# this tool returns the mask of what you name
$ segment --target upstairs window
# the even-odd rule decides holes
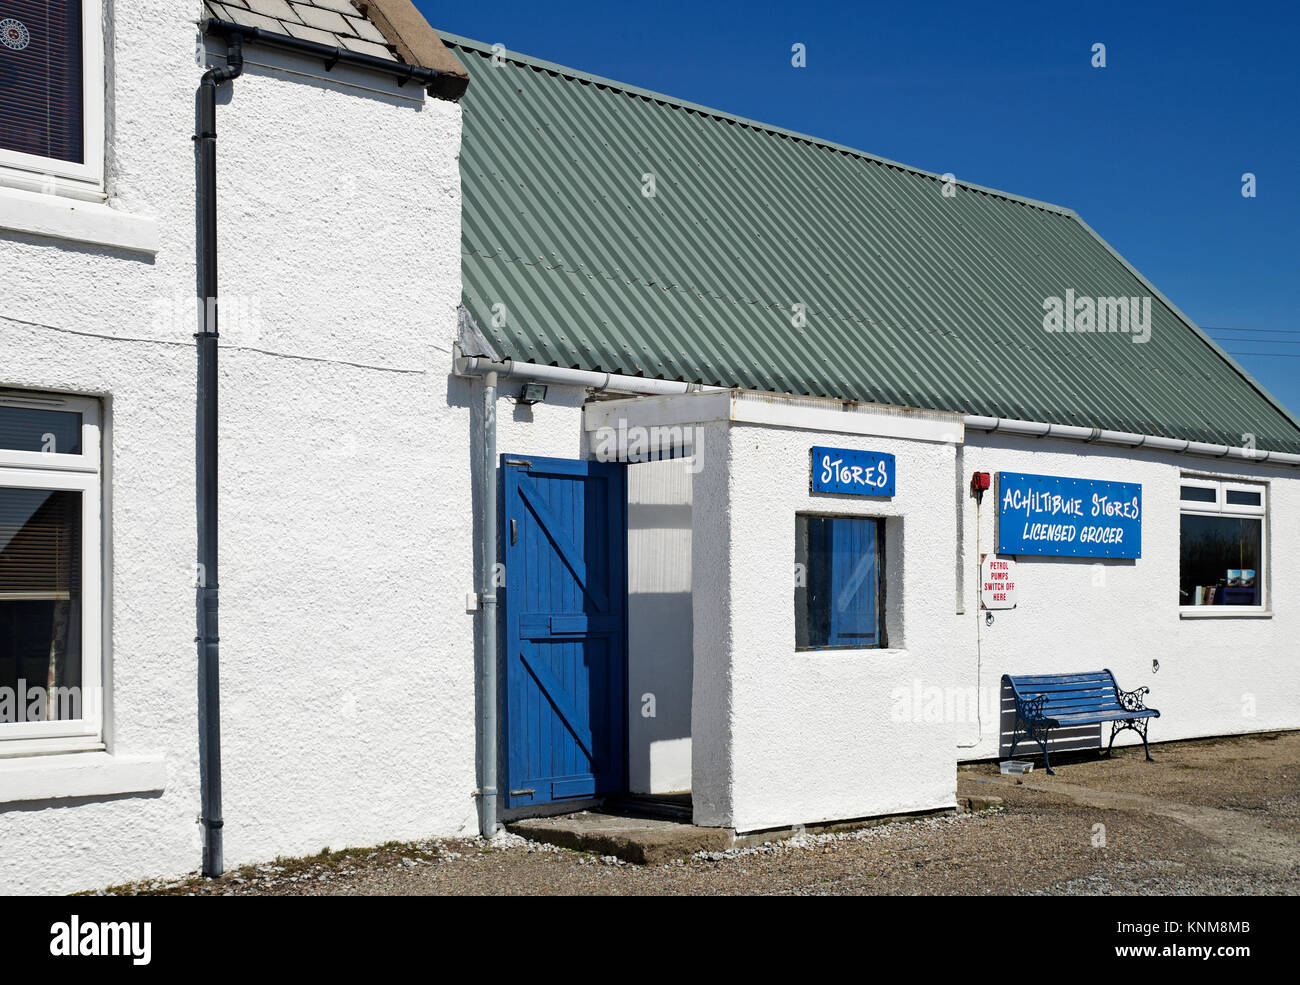
[[[1180,488],[1180,569],[1179,606],[1263,606],[1264,584],[1266,489],[1264,485],[1188,477],[1183,477]]]
[[[796,649],[871,648],[884,647],[883,618],[883,563],[884,537],[882,520],[868,517],[796,515],[796,582],[795,595]]]
[[[0,166],[7,183],[56,194],[67,183],[100,183],[102,179],[104,88],[101,3],[90,0],[0,0]]]

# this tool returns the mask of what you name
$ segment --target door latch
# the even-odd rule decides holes
[[[513,547],[517,542],[517,520],[514,518],[510,518],[510,543]]]

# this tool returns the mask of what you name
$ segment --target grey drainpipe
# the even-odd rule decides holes
[[[497,773],[498,769],[498,658],[497,623],[498,613],[494,569],[497,558],[498,531],[496,469],[496,423],[497,373],[488,371],[482,378],[483,437],[479,456],[480,488],[482,497],[481,562],[478,575],[479,611],[480,622],[478,668],[482,705],[480,726],[478,732],[481,775],[479,786],[479,831],[485,837],[491,837],[497,829],[498,811]]]
[[[199,83],[196,113],[196,191],[198,224],[196,243],[199,331],[195,333],[197,351],[196,442],[197,552],[196,597],[199,754],[201,810],[204,840],[202,873],[213,878],[223,873],[218,608],[218,315],[217,201],[216,182],[216,91],[221,84],[241,76],[244,65],[242,47],[245,40],[320,58],[328,71],[340,63],[389,75],[403,85],[414,80],[431,95],[454,100],[464,94],[469,80],[424,68],[280,35],[211,18],[203,23],[203,30],[227,39],[227,64],[206,70]]]
[[[218,287],[216,167],[216,93],[220,84],[241,76],[243,65],[241,36],[230,36],[226,65],[205,71],[199,86],[196,131],[198,219],[197,256],[200,330],[196,334],[198,369],[196,412],[196,475],[198,560],[196,602],[198,677],[198,708],[201,815],[204,839],[202,872],[212,878],[223,872],[218,615],[218,466],[217,443],[218,405]]]

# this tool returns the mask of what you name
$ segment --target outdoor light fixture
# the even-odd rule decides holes
[[[544,384],[530,382],[524,385],[518,398],[518,403],[526,405],[531,405],[545,400],[547,388]]]
[[[984,472],[976,472],[971,476],[970,488],[973,494],[979,497],[983,491],[991,488],[991,477],[990,473]]]

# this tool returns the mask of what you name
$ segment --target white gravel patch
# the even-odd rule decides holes
[[[866,842],[891,839],[897,833],[925,828],[939,828],[953,824],[960,824],[985,815],[1001,812],[1004,808],[994,807],[980,812],[936,816],[922,819],[906,820],[864,827],[849,831],[818,833],[800,833],[786,839],[764,842],[760,844],[734,848],[723,851],[700,851],[690,857],[695,860],[716,862],[748,856],[769,855],[820,850],[835,843],[850,842]]]

